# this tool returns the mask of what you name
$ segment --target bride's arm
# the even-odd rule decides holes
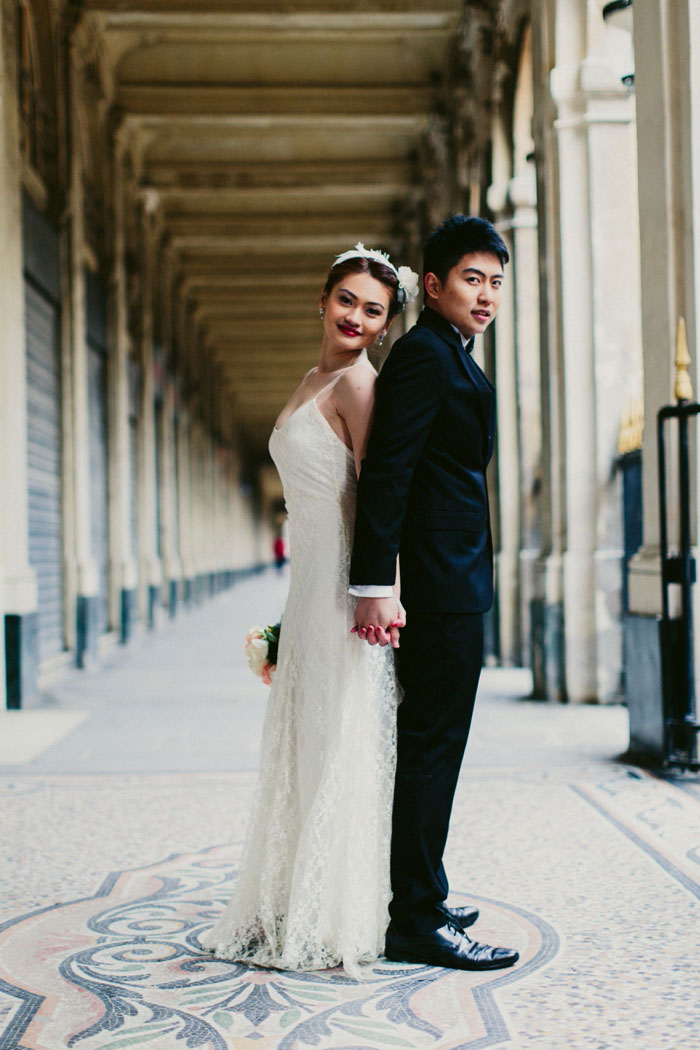
[[[362,461],[365,455],[374,409],[374,391],[376,375],[371,368],[361,366],[349,369],[336,383],[333,390],[333,408],[342,421],[350,438],[357,476],[359,477]]]
[[[374,391],[376,376],[372,369],[365,367],[356,367],[348,370],[337,382],[333,391],[334,409],[342,421],[346,430],[350,437],[357,476],[359,477],[373,418],[374,402]],[[384,603],[390,603],[390,608],[386,614],[389,621],[403,626],[405,622],[405,613],[399,599],[400,589],[397,558],[397,574],[392,598],[374,599],[377,608],[381,609]],[[398,626],[384,632],[380,627],[376,632],[376,637],[382,645],[388,643],[397,648],[399,644]],[[377,620],[382,623],[383,615],[378,615]],[[375,639],[373,635],[369,640],[374,644]]]

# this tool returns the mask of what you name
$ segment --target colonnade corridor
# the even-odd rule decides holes
[[[522,959],[512,970],[472,973],[379,961],[362,983],[334,971],[300,974],[258,970],[214,960],[200,950],[198,938],[220,912],[235,878],[255,776],[267,689],[247,668],[242,646],[251,623],[264,623],[281,611],[288,582],[286,572],[253,576],[165,625],[156,635],[108,653],[102,668],[66,674],[46,690],[41,705],[0,715],[0,783],[7,840],[0,865],[0,1046],[4,1050],[111,1050],[126,1047],[256,1050],[263,1048],[447,1048],[671,1050],[700,1048],[694,997],[698,976],[697,925],[700,890],[700,796],[696,782],[662,779],[616,760],[627,744],[627,714],[621,706],[557,705],[522,701],[530,686],[528,671],[492,669],[484,671],[472,735],[458,790],[446,860],[454,903],[476,902],[481,910],[474,937],[519,948]]]

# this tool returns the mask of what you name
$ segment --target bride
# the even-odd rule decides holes
[[[383,952],[390,896],[389,862],[395,755],[395,717],[399,696],[392,651],[406,618],[397,593],[390,647],[370,646],[352,633],[355,600],[347,591],[355,509],[355,490],[371,422],[376,374],[367,357],[367,347],[385,336],[393,318],[417,292],[417,276],[407,268],[396,269],[387,256],[359,245],[337,257],[319,299],[323,330],[319,364],[306,375],[282,411],[270,439],[270,450],[282,480],[289,518],[291,581],[282,623],[277,666],[263,727],[261,767],[241,866],[231,900],[214,927],[202,939],[202,945],[220,958],[282,969],[311,970],[341,965],[354,978]]]

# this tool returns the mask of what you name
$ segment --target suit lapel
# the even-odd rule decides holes
[[[466,353],[463,348],[460,336],[450,324],[440,315],[433,310],[425,307],[418,319],[418,324],[428,327],[442,338],[449,345],[456,360],[461,370],[471,383],[478,387],[474,377],[468,366]]]
[[[460,369],[475,389],[478,395],[483,431],[483,455],[487,463],[493,453],[494,436],[494,414],[495,388],[489,379],[463,347],[460,336],[444,318],[429,308],[424,308],[416,323],[428,327],[442,338],[450,347]]]
[[[472,374],[472,380],[478,391],[483,425],[483,455],[487,464],[492,456],[495,437],[495,388],[489,379],[470,354],[467,359],[466,363]]]

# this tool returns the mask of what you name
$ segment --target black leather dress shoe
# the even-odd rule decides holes
[[[450,919],[463,930],[467,929],[475,923],[479,916],[479,910],[473,906],[449,907],[443,904],[443,909],[448,919]]]
[[[504,968],[513,965],[519,958],[519,953],[515,950],[482,944],[471,940],[453,921],[449,920],[444,926],[431,933],[414,937],[404,937],[388,930],[386,938],[385,955],[388,960],[426,964],[443,967],[470,970],[486,970]]]

